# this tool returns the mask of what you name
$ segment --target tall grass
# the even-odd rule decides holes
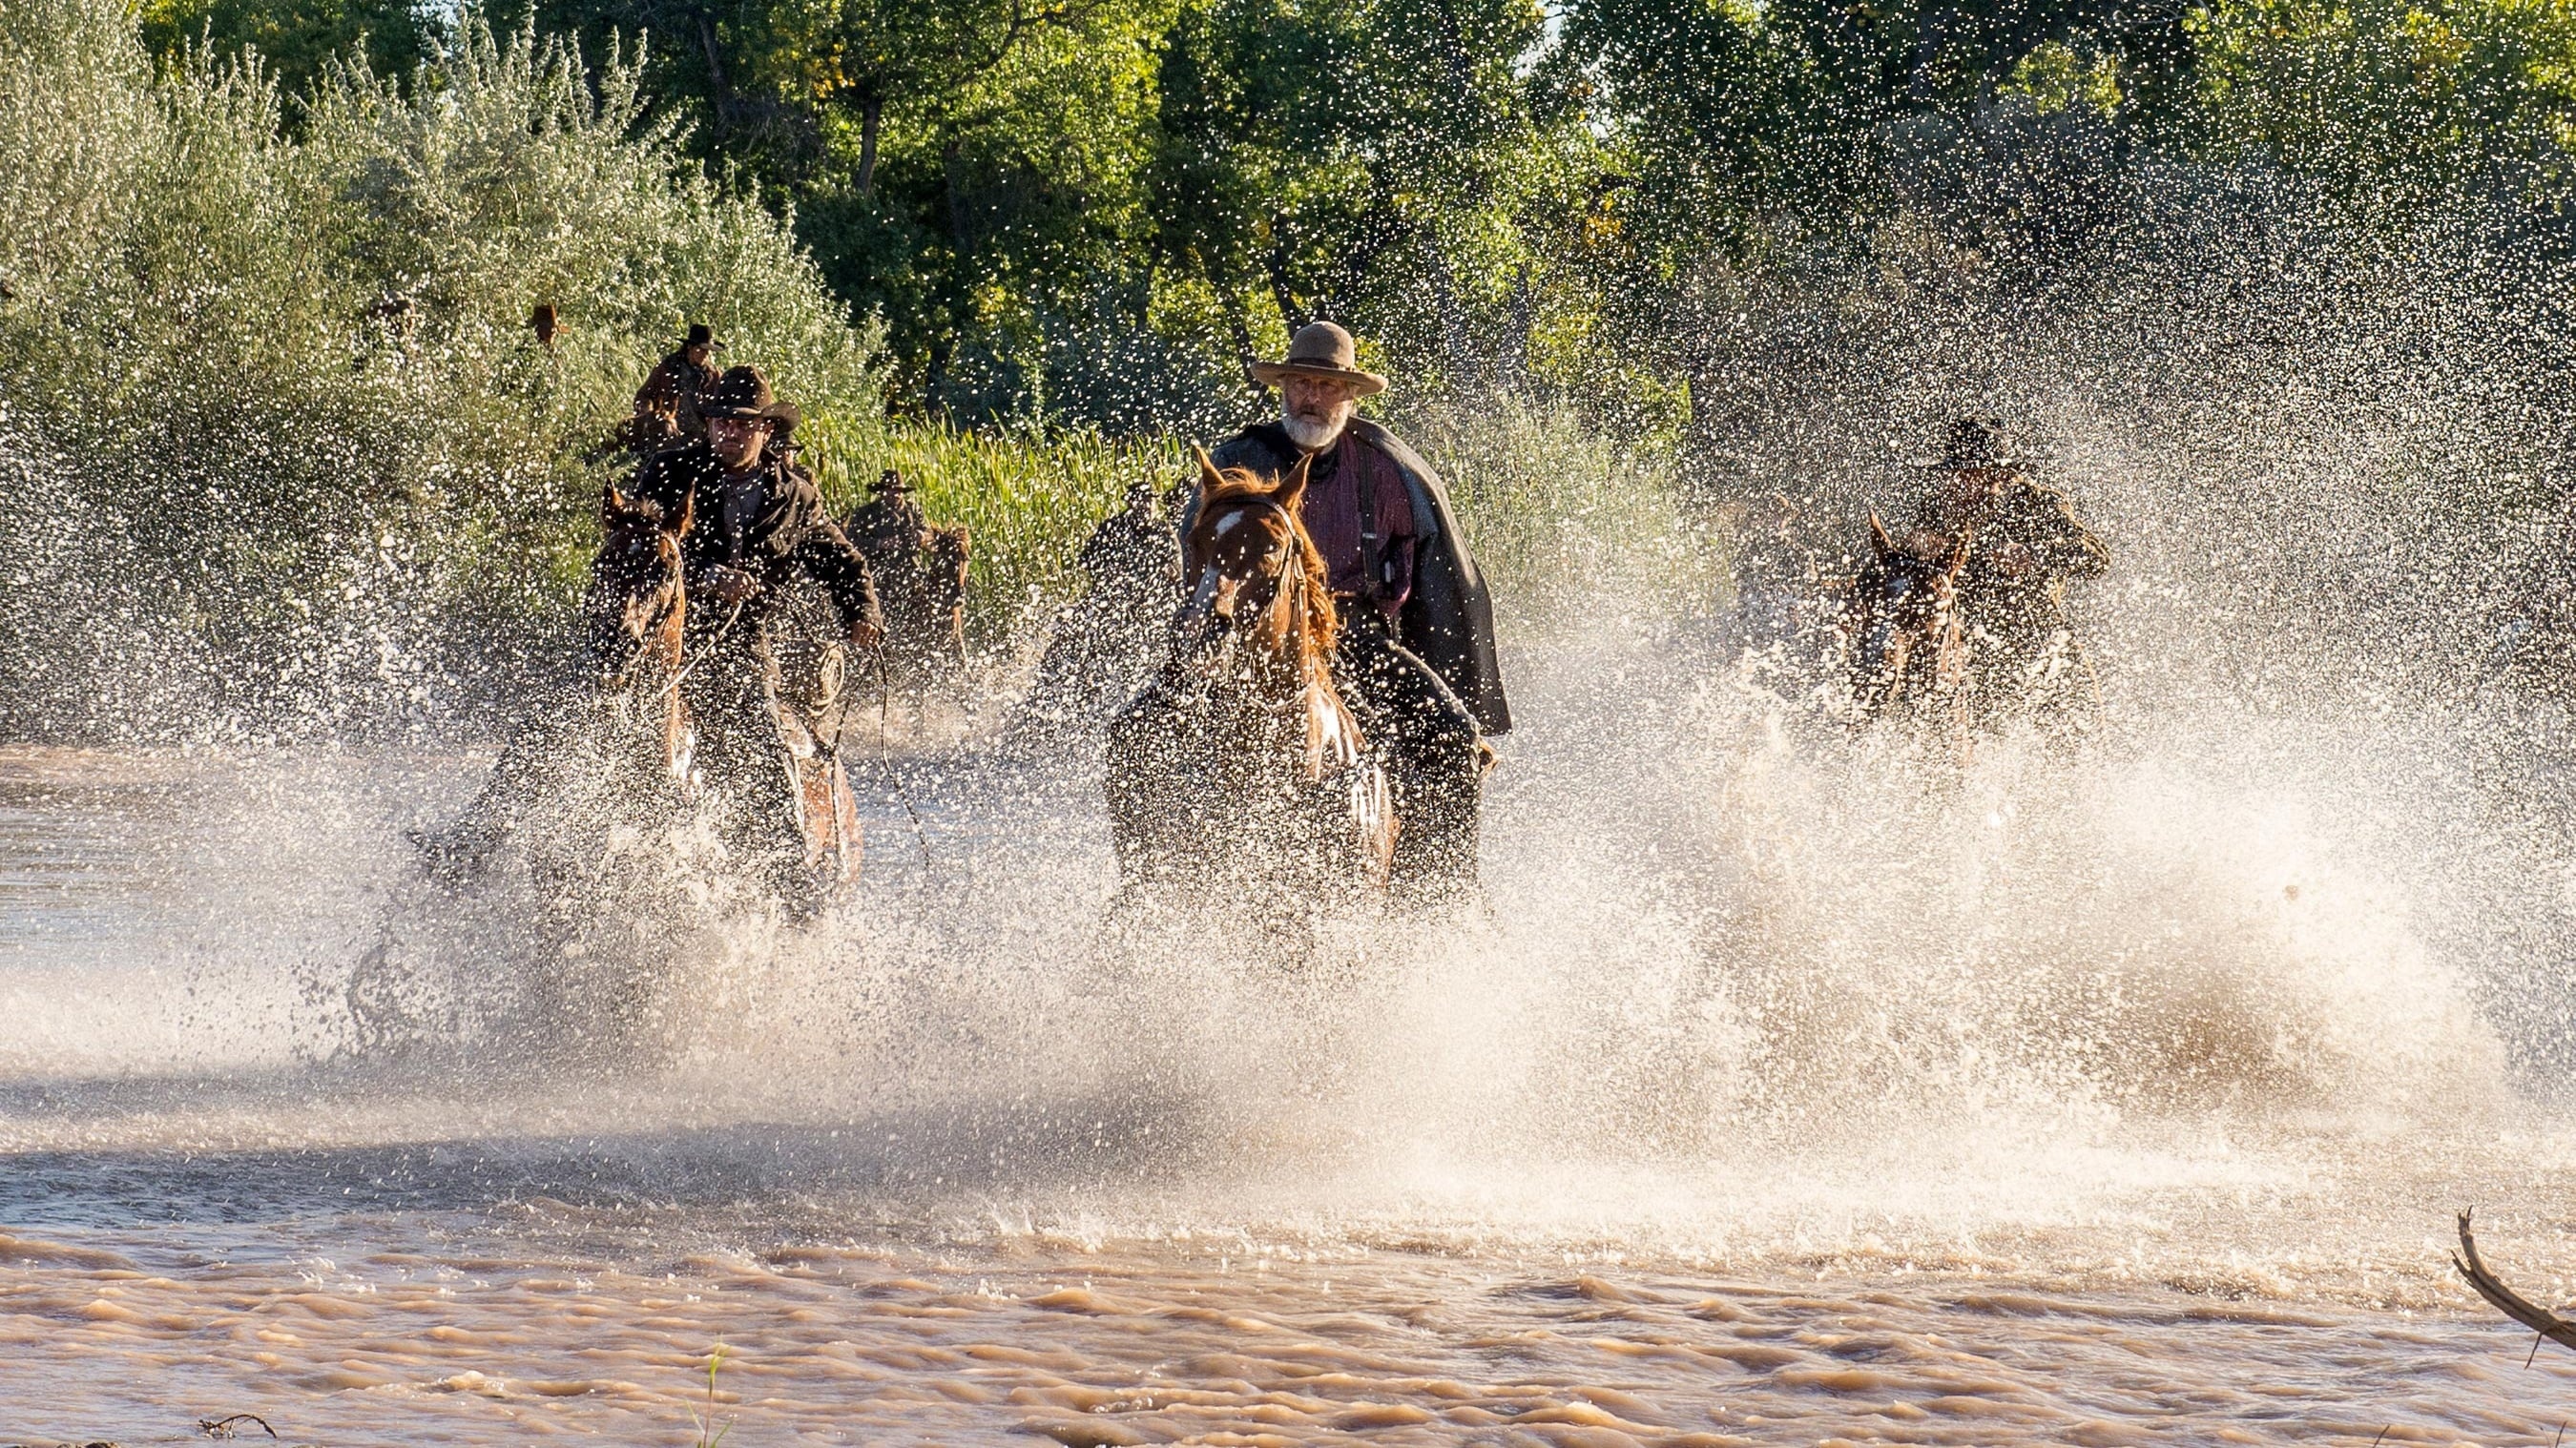
[[[1721,552],[1709,546],[1710,520],[1684,509],[1667,456],[1659,451],[1619,445],[1566,410],[1500,399],[1465,408],[1449,405],[1418,407],[1398,413],[1393,424],[1441,473],[1504,619],[1528,626],[1577,625],[1605,609],[1676,596],[1710,596],[1719,586]]]
[[[1714,595],[1721,554],[1705,545],[1708,522],[1686,515],[1661,455],[1619,447],[1563,411],[1503,402],[1468,408],[1413,408],[1389,419],[1441,471],[1504,617],[1517,625],[1544,627],[1581,622],[1611,599],[1617,606],[1679,594]],[[1141,477],[1169,486],[1193,476],[1188,449],[1193,439],[1169,431],[1116,439],[1091,430],[963,432],[935,424],[874,422],[854,424],[826,418],[807,423],[798,433],[827,496],[842,513],[885,468],[898,469],[914,482],[932,519],[969,525],[975,540],[969,595],[969,631],[984,648],[1019,644],[1081,585],[1073,558],[1095,523],[1122,507],[1126,488]]]
[[[939,425],[825,417],[806,424],[797,434],[827,496],[844,512],[886,468],[897,470],[916,485],[927,514],[940,522],[966,524],[974,539],[968,598],[970,631],[979,647],[1003,647],[1080,587],[1073,557],[1095,524],[1120,508],[1128,484],[1143,477],[1167,483],[1187,477],[1185,444],[1167,433],[1118,440],[1087,428],[1050,435],[1032,431],[976,434]]]

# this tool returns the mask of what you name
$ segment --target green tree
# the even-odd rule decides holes
[[[1540,108],[1524,61],[1542,47],[1546,17],[1528,0],[1199,0],[1182,11],[1161,65],[1161,128],[1153,175],[1158,258],[1176,284],[1196,287],[1222,318],[1222,335],[1238,363],[1277,344],[1287,330],[1321,315],[1344,321],[1381,347],[1414,384],[1474,390],[1517,379],[1534,324],[1532,219],[1549,211],[1588,148],[1563,144],[1571,112]]]
[[[155,54],[170,56],[187,46],[204,43],[219,57],[254,51],[288,94],[304,93],[320,76],[326,64],[362,45],[370,65],[381,73],[408,75],[446,38],[449,8],[417,0],[144,0],[135,8],[145,43]]]
[[[2395,216],[2415,213],[2505,176],[2524,188],[2559,190],[2567,183],[2565,155],[2576,139],[2576,6],[2553,0],[2219,0],[2189,17],[2196,50],[2204,138],[2211,153],[2226,160],[2258,155],[2333,183],[2349,195]]]

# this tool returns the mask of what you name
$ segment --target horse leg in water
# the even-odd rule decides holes
[[[1388,881],[1395,890],[1419,896],[1472,888],[1477,878],[1481,809],[1482,761],[1474,718],[1429,665],[1395,641],[1389,623],[1375,609],[1357,609],[1339,644],[1339,663],[1350,686],[1344,691],[1367,736],[1385,743],[1390,760],[1398,832]]]
[[[802,817],[803,807],[769,695],[770,664],[760,625],[747,620],[694,633],[681,689],[698,731],[695,757],[727,848],[740,856],[749,876],[784,899],[799,903],[810,890]]]
[[[1193,822],[1201,818],[1206,800],[1186,798],[1183,782],[1192,778],[1194,711],[1159,681],[1144,689],[1111,719],[1107,733],[1105,787],[1123,895],[1172,879],[1192,855]]]

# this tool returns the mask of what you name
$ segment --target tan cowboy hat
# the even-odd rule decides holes
[[[1349,331],[1329,321],[1316,321],[1296,332],[1285,360],[1278,362],[1254,362],[1250,369],[1253,378],[1266,385],[1277,387],[1286,376],[1295,375],[1336,378],[1351,383],[1357,396],[1369,396],[1386,390],[1388,378],[1356,367],[1355,343]]]

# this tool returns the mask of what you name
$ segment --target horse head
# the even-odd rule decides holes
[[[1185,576],[1192,581],[1192,593],[1174,623],[1174,659],[1190,671],[1211,678],[1227,672],[1238,649],[1249,648],[1260,661],[1294,666],[1302,676],[1331,654],[1338,626],[1320,557],[1298,518],[1312,459],[1302,458],[1286,476],[1268,482],[1241,468],[1219,470],[1204,451],[1195,451],[1200,468],[1195,515],[1184,541]]]
[[[1211,865],[1298,891],[1329,882],[1382,888],[1388,877],[1397,825],[1386,772],[1333,681],[1331,662],[1339,625],[1321,558],[1299,518],[1310,470],[1302,459],[1278,479],[1218,466],[1201,451],[1193,512],[1181,541],[1188,600],[1173,618],[1170,654],[1159,677],[1112,720],[1107,743],[1105,788],[1124,886],[1164,882],[1202,886]]]
[[[1854,688],[1871,708],[1946,681],[1944,671],[1954,668],[1960,639],[1955,586],[1968,558],[1971,540],[1964,532],[1947,552],[1926,557],[1897,544],[1874,509],[1869,518],[1873,558],[1854,581]]]
[[[694,493],[684,500],[675,519],[659,503],[625,496],[612,482],[604,491],[602,502],[603,541],[595,559],[588,607],[596,655],[612,688],[624,688],[646,673],[667,675],[678,670],[686,603],[682,541],[694,522]]]

